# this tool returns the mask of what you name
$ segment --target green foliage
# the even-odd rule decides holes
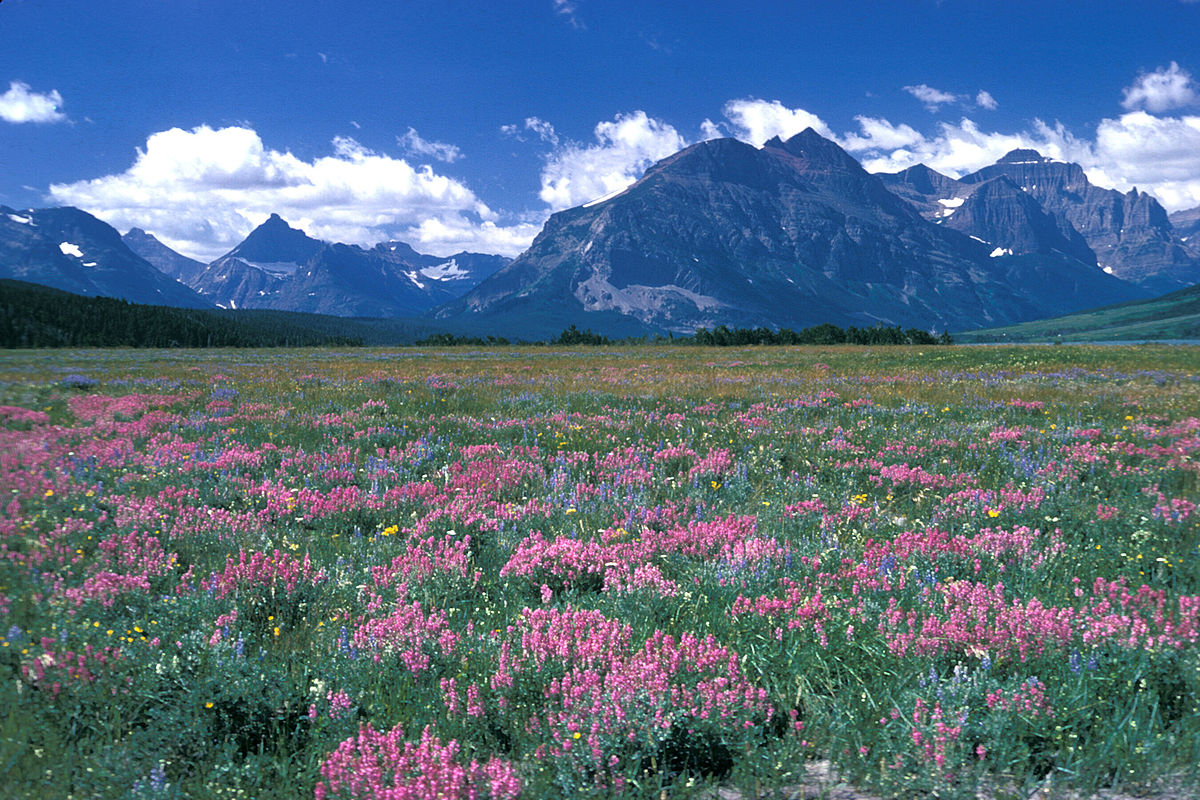
[[[473,346],[505,346],[510,344],[509,339],[489,335],[485,337],[465,336],[444,332],[431,335],[417,341],[415,345],[421,347]]]
[[[144,347],[153,348],[354,346],[363,344],[361,337],[318,331],[305,326],[260,316],[232,316],[221,312],[143,305],[106,297],[84,297],[18,281],[0,280],[0,348],[81,347]]]
[[[580,332],[573,323],[556,338],[551,340],[550,344],[559,345],[606,345],[611,343],[607,337],[594,333],[589,329]]]
[[[679,343],[706,346],[791,345],[828,345],[839,344],[872,345],[948,345],[954,342],[947,331],[936,337],[929,332],[913,328],[903,329],[898,326],[887,327],[879,325],[868,328],[859,328],[854,326],[844,329],[830,323],[826,323],[796,331],[786,328],[775,330],[763,327],[752,329],[736,328],[732,330],[721,324],[711,331],[701,328],[689,339],[678,339]]]

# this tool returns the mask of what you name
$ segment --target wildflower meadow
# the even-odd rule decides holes
[[[816,767],[874,796],[1027,798],[1036,787],[1088,794],[1200,788],[1200,352],[1190,347],[840,347],[715,349],[649,347],[260,351],[23,351],[0,356],[0,793],[9,798],[479,798],[795,796]]]

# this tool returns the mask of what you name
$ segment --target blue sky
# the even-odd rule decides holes
[[[0,202],[12,207],[76,204],[124,230],[137,224],[187,254],[207,259],[226,251],[274,210],[315,236],[364,244],[395,237],[438,255],[466,249],[515,255],[529,243],[549,213],[624,187],[654,161],[688,144],[723,134],[754,143],[812,126],[845,146],[873,172],[924,162],[950,175],[968,172],[1023,144],[1083,165],[1097,184],[1152,191],[1172,211],[1200,203],[1200,1],[1105,2],[921,0],[868,3],[656,2],[577,0],[326,2],[259,0],[1,0],[0,5]]]

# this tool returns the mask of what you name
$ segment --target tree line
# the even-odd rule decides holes
[[[362,344],[361,338],[320,330],[267,314],[246,315],[220,311],[144,305],[106,297],[86,297],[20,281],[0,280],[0,348],[109,347],[160,348],[353,346]]]
[[[825,323],[796,331],[788,328],[772,329],[764,327],[731,329],[723,325],[717,326],[712,331],[702,328],[697,330],[693,337],[677,341],[705,346],[788,345],[825,345],[842,344],[865,345],[953,345],[953,339],[947,331],[937,336],[922,329],[879,325],[863,328],[852,326],[845,328],[829,323]]]
[[[691,336],[673,334],[612,339],[587,329],[581,330],[572,324],[555,337],[531,343],[543,345],[591,346],[662,344],[709,346],[741,346],[764,345],[768,346],[849,344],[858,345],[948,345],[954,342],[948,331],[936,336],[922,329],[879,325],[863,328],[852,326],[845,329],[828,322],[797,331],[787,328],[773,329],[765,327],[732,329],[722,324],[711,330],[700,328]],[[415,342],[419,346],[494,346],[511,344],[508,339],[491,336],[485,338],[439,333]]]
[[[208,310],[146,305],[105,297],[87,297],[21,281],[0,279],[0,348],[110,347],[157,348],[362,346],[407,344],[430,347],[464,346],[491,347],[513,344],[506,337],[460,335],[444,332],[430,333],[428,322],[408,319],[358,319],[268,310]],[[567,346],[620,346],[664,344],[711,346],[790,345],[929,345],[954,343],[947,332],[937,336],[920,329],[882,326],[842,328],[828,323],[796,331],[786,328],[700,328],[691,336],[671,334],[613,339],[572,324],[557,335],[532,344]]]

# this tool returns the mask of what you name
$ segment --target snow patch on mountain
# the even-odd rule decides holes
[[[600,197],[583,204],[582,208],[589,208],[611,200],[626,192],[629,187],[626,187],[609,193]]]
[[[459,266],[456,260],[453,258],[446,262],[429,267],[420,268],[420,274],[430,279],[439,281],[464,279],[470,277],[470,273]]]
[[[253,262],[239,258],[238,260],[250,267],[256,268],[276,277],[290,276],[303,266],[293,262]]]
[[[75,244],[68,242],[63,242],[59,244],[60,251],[65,255],[69,255],[78,258],[82,258],[83,254],[80,248]]]
[[[957,209],[964,203],[965,198],[959,197],[938,199],[938,203],[944,207],[941,213],[941,218],[947,218],[954,214]]]

